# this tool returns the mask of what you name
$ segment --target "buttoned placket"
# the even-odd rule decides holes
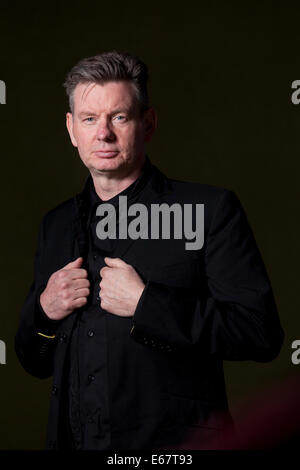
[[[79,240],[82,245],[87,241],[88,250],[85,265],[88,271],[90,283],[90,296],[89,303],[83,308],[77,325],[78,341],[75,348],[76,352],[78,369],[78,390],[80,399],[78,405],[80,409],[80,423],[82,439],[80,446],[84,448],[104,449],[109,448],[111,438],[110,433],[109,382],[109,368],[107,318],[108,313],[101,308],[99,292],[100,275],[99,271],[105,265],[104,256],[113,256],[117,244],[109,240],[106,244],[96,238],[95,200],[91,203],[87,218],[86,201],[82,202],[79,210],[81,218],[81,225],[86,234],[79,233]],[[93,187],[90,194],[95,194]],[[73,353],[72,360],[76,360]]]

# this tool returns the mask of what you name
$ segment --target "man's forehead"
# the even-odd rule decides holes
[[[74,94],[74,104],[78,110],[85,106],[106,107],[119,107],[120,105],[131,108],[135,100],[135,93],[131,83],[127,81],[110,81],[102,84],[90,82],[86,83],[80,83],[75,87]]]

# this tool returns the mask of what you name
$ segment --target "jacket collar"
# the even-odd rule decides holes
[[[171,191],[171,182],[156,166],[152,164],[147,154],[146,159],[142,174],[128,189],[128,198],[131,204],[136,200],[140,203],[148,204],[161,198]],[[95,191],[93,181],[90,174],[86,180],[82,191],[74,197],[75,209],[74,235],[79,247],[80,256],[86,259],[88,252],[88,241],[87,230],[89,223],[92,208],[91,197],[92,191]],[[125,253],[130,247],[134,240],[120,240],[116,255],[119,257]],[[102,202],[99,197],[98,204]]]
[[[171,185],[169,180],[156,166],[152,164],[147,154],[142,173],[138,179],[127,188],[109,201],[104,201],[115,205],[119,196],[122,195],[127,195],[128,200],[131,204],[138,200],[143,203],[147,199],[155,200],[171,190]],[[75,203],[78,215],[82,220],[84,224],[87,223],[90,211],[102,202],[95,192],[93,181],[90,173],[86,180],[82,191],[75,196]],[[148,191],[141,191],[146,187]]]

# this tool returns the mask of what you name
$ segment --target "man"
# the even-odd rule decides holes
[[[82,192],[48,213],[42,220],[35,263],[35,279],[22,310],[15,346],[21,365],[32,375],[42,378],[54,376],[48,424],[47,449],[98,449],[183,448],[191,435],[196,447],[203,447],[213,438],[222,449],[223,432],[232,421],[228,410],[222,360],[250,360],[265,362],[273,360],[280,351],[283,335],[268,277],[244,212],[237,198],[231,191],[207,185],[186,183],[169,179],[156,168],[145,153],[145,144],[152,138],[156,125],[156,113],[147,101],[147,66],[134,56],[113,51],[80,61],[68,74],[65,85],[70,102],[70,110],[67,114],[67,127],[72,142],[90,173]],[[153,229],[152,237],[138,228],[135,216],[139,210],[149,215],[149,219],[139,219],[139,224],[151,223],[152,210],[157,204],[187,210],[184,220],[184,235],[174,217],[162,221],[177,231],[177,236],[163,236],[166,227]],[[188,230],[186,226],[195,215],[188,209],[203,209],[204,242],[187,249]],[[124,232],[125,215],[128,231]],[[129,214],[124,213],[124,200]],[[110,217],[103,217],[107,210]]]

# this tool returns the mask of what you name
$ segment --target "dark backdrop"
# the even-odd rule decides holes
[[[7,364],[0,367],[0,449],[41,449],[44,445],[51,379],[42,381],[25,373],[17,361],[13,344],[21,306],[31,284],[38,226],[44,213],[82,188],[87,173],[69,139],[65,127],[66,101],[62,84],[66,73],[79,59],[112,49],[128,50],[138,55],[149,65],[150,75],[149,89],[151,101],[158,111],[158,130],[148,150],[151,161],[173,178],[222,186],[233,190],[239,197],[246,211],[270,276],[286,337],[280,356],[271,363],[263,364],[252,362],[224,362],[230,407],[234,413],[258,393],[281,382],[300,371],[300,367],[291,363],[291,341],[300,338],[299,295],[299,172],[300,108],[291,102],[291,82],[300,78],[300,30],[298,22],[300,7],[288,2],[261,1],[231,2],[203,2],[197,7],[185,3],[176,8],[174,3],[110,2],[73,2],[73,7],[63,8],[53,3],[42,9],[1,6],[0,11],[0,79],[5,81],[7,89],[7,104],[0,107],[1,199],[1,298],[0,337],[7,345]]]

